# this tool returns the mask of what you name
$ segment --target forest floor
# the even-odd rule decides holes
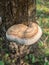
[[[24,60],[25,60],[23,65],[49,65],[49,1],[44,0],[46,1],[42,0],[37,0],[36,5],[36,17],[37,23],[41,26],[43,33],[43,34],[41,38],[37,43],[37,51],[35,48],[35,53],[30,53],[30,54],[25,56],[23,59]],[[0,65],[19,65],[15,63],[17,63],[17,62],[16,58],[13,58],[15,56],[12,55],[12,59],[10,58],[10,54],[8,48],[8,44],[5,49],[5,44],[2,44],[6,42],[3,42],[3,41],[1,37],[0,38]]]

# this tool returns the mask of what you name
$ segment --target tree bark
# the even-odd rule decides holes
[[[4,12],[2,16],[3,18],[4,24],[6,28],[6,29],[12,25],[15,24],[21,23],[28,24],[26,23],[35,21],[36,9],[36,0],[3,0],[1,1],[2,3],[3,5],[4,3],[3,8],[3,12]]]

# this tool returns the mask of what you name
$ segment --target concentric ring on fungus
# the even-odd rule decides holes
[[[6,35],[7,40],[18,43],[19,44],[30,45],[35,43],[36,42],[41,38],[42,34],[42,30],[38,24],[34,23],[29,23],[29,25],[28,26],[23,24],[17,24],[12,26],[7,30]]]
[[[31,26],[27,26],[23,24],[19,24],[11,26],[8,30],[7,33],[8,35],[12,35],[13,37],[24,38],[30,38],[35,36],[36,34],[37,32],[38,34],[38,25],[35,23],[31,23],[33,24],[28,24]]]

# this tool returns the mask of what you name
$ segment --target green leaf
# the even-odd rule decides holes
[[[2,38],[0,38],[1,42],[2,40]]]
[[[31,59],[33,55],[31,53],[29,56],[30,60]]]
[[[0,65],[4,65],[4,62],[2,61],[0,61]]]
[[[0,44],[2,42],[2,38],[0,38]]]
[[[8,57],[9,55],[10,54],[6,53],[5,57]]]
[[[49,62],[45,62],[44,65],[49,65]]]
[[[35,56],[32,56],[32,63],[36,62],[35,61]]]
[[[32,63],[36,62],[35,61],[35,56],[32,54],[30,54],[29,57]]]
[[[39,43],[38,41],[38,46],[41,47],[43,47],[43,42],[41,40]]]
[[[45,55],[48,56],[49,54],[49,48],[45,49]]]

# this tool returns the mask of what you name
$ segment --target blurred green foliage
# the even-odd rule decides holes
[[[0,65],[4,65],[4,62],[2,61],[0,61]]]

